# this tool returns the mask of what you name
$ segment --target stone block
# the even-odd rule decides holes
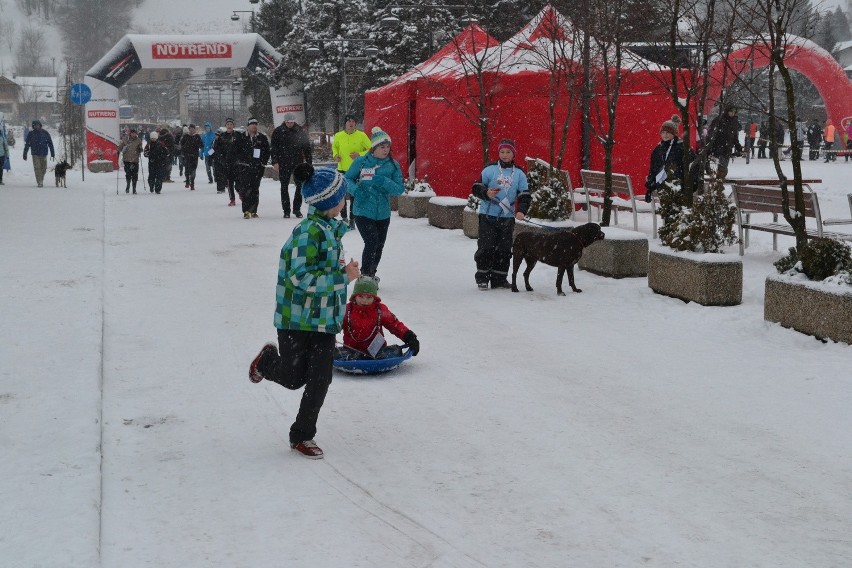
[[[110,173],[114,171],[114,166],[111,160],[93,160],[88,163],[88,165],[90,172],[95,173]]]
[[[463,229],[463,212],[467,204],[467,200],[453,197],[434,197],[429,200],[427,208],[427,215],[429,219],[429,224],[436,227],[444,229]]]
[[[649,254],[648,273],[648,286],[657,293],[708,306],[720,306],[739,305],[742,301],[743,270],[741,261],[722,254],[694,254],[671,251],[665,250],[651,250]]]
[[[265,168],[263,177],[272,179],[276,181],[280,180],[279,179],[279,172],[275,170],[275,168],[271,165],[266,165]]]
[[[425,218],[428,214],[428,206],[429,200],[435,195],[432,193],[411,193],[403,194],[398,197],[398,213],[400,217],[415,218]]]
[[[463,226],[463,231],[466,236],[472,239],[478,239],[479,233],[479,216],[477,212],[465,207],[462,214]]]
[[[580,269],[599,275],[616,278],[635,277],[644,277],[648,275],[648,264],[649,244],[647,236],[641,233],[615,228],[603,227],[606,236],[604,240],[595,242],[584,249],[583,255],[578,263]]]
[[[765,284],[764,309],[764,319],[815,337],[819,339],[828,339],[852,345],[852,289],[835,291],[821,288],[818,283],[799,282],[778,276],[769,276]]]

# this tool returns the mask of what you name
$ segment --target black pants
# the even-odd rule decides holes
[[[490,283],[495,286],[506,282],[512,254],[513,233],[515,221],[514,217],[504,218],[491,217],[479,214],[479,229],[478,248],[474,256],[476,267],[475,279],[477,283]]]
[[[819,155],[820,151],[819,148],[819,144],[813,144],[809,143],[809,160],[813,161],[819,159]]]
[[[149,173],[148,182],[150,191],[159,194],[162,189],[163,180],[166,179],[166,172],[171,167],[170,163],[165,164],[163,163],[151,163],[149,160]]]
[[[265,378],[294,391],[305,386],[298,413],[289,433],[290,443],[296,443],[313,439],[316,434],[317,419],[332,380],[333,361],[335,350],[335,335],[328,333],[278,329],[279,356],[261,360],[258,365],[258,369]]]
[[[223,191],[226,187],[231,201],[236,200],[236,193],[235,189],[237,184],[237,168],[234,164],[226,164],[222,166],[222,185]]]
[[[197,170],[198,162],[199,159],[198,156],[185,156],[183,157],[184,171],[186,182],[193,189]]]
[[[374,277],[381,259],[391,219],[375,220],[362,216],[354,216],[355,223],[360,234],[364,242],[364,248],[362,253],[361,270],[362,274]]]
[[[831,150],[833,150],[834,142],[824,141],[825,158],[825,162],[836,161],[836,153]]]
[[[213,174],[215,169],[214,168],[214,159],[212,155],[208,155],[204,157],[204,161],[209,183],[212,183],[214,180]]]
[[[263,166],[257,167],[250,165],[246,166],[240,166],[240,173],[238,189],[242,200],[242,211],[256,214],[258,209],[259,201],[259,187],[263,176],[264,170]]]
[[[297,164],[281,164],[279,168],[279,175],[282,211],[289,215],[291,211],[289,195],[289,181]],[[296,182],[292,205],[292,213],[300,212],[302,203],[301,187],[302,183]]]
[[[132,189],[135,191],[138,180],[139,166],[139,162],[132,162],[124,161],[123,164],[128,190],[132,184]]]
[[[758,143],[758,153],[757,158],[761,159],[765,159],[767,157],[766,153],[767,145],[767,141],[763,140],[759,140]]]

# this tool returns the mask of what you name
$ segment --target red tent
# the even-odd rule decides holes
[[[427,176],[437,194],[466,197],[484,165],[477,104],[483,94],[488,108],[486,115],[490,137],[489,159],[495,159],[497,142],[503,137],[515,139],[517,150],[516,162],[522,164],[526,155],[549,160],[551,141],[550,99],[554,91],[551,79],[557,69],[577,69],[580,54],[572,48],[577,31],[571,22],[548,5],[513,37],[500,45],[477,26],[469,27],[430,59],[391,83],[367,93],[365,97],[365,124],[382,126],[394,139],[394,156],[404,165],[410,163],[409,156],[416,156],[416,178]],[[659,142],[659,126],[673,115],[674,109],[664,85],[668,79],[668,70],[628,53],[623,66],[630,69],[623,85],[618,107],[618,137],[614,158],[614,171],[631,175],[636,190],[642,192],[651,149]],[[570,118],[563,165],[578,186],[581,157],[581,120],[577,106],[567,95],[568,84],[579,89],[580,72],[561,79],[554,117],[557,128]],[[594,93],[592,122],[597,125],[596,116],[605,116],[603,93]],[[603,169],[603,147],[593,142],[592,169]]]

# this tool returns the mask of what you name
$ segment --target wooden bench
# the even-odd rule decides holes
[[[823,219],[823,225],[833,225],[852,224],[852,193],[847,194],[850,212],[850,218],[841,218]]]
[[[741,257],[748,245],[748,231],[752,229],[773,233],[773,250],[777,250],[777,235],[796,236],[790,224],[778,222],[778,215],[783,214],[782,207],[782,192],[781,187],[733,184],[732,198],[736,207],[737,223],[739,227],[740,244],[739,248]],[[815,228],[807,228],[807,234],[809,238],[830,238],[839,240],[852,241],[852,234],[830,232],[824,231],[817,195],[805,184],[804,191],[805,217],[815,219]],[[771,223],[751,223],[751,216],[757,213],[769,213],[773,215]],[[790,199],[793,200],[793,190],[789,189]]]
[[[637,201],[630,178],[627,174],[612,173],[612,211],[615,225],[618,224],[617,212],[620,210],[632,212],[634,231],[638,231],[638,212],[651,213],[653,221],[653,238],[657,237],[656,203],[645,203],[644,199]],[[588,214],[588,221],[592,221],[591,209],[594,205],[598,210],[597,219],[600,220],[600,212],[603,206],[605,194],[605,172],[589,170],[581,170],[583,186],[574,190],[574,201],[578,203],[585,203]],[[618,194],[628,194],[627,200]]]

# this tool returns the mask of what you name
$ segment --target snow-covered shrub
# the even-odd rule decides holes
[[[712,181],[704,183],[704,193],[695,194],[691,200],[682,190],[680,182],[671,175],[659,191],[660,207],[662,222],[659,234],[662,243],[674,250],[712,253],[720,252],[722,247],[734,244],[738,241],[733,228],[736,217],[736,210],[725,195],[722,180],[713,175]]]
[[[825,238],[818,238],[808,242],[801,257],[798,253],[796,248],[790,248],[788,255],[778,260],[774,265],[780,273],[794,274],[799,273],[805,274],[810,280],[821,281],[833,276],[838,276],[840,280],[852,285],[852,252],[846,244],[836,240]]]
[[[413,177],[408,178],[404,182],[405,193],[429,192],[433,192],[433,189],[428,182],[428,175],[421,180]]]
[[[528,171],[527,175],[529,190],[532,198],[530,207],[527,213],[529,217],[554,221],[568,218],[572,207],[570,189],[567,185],[567,175],[540,159],[531,159],[527,158]]]

